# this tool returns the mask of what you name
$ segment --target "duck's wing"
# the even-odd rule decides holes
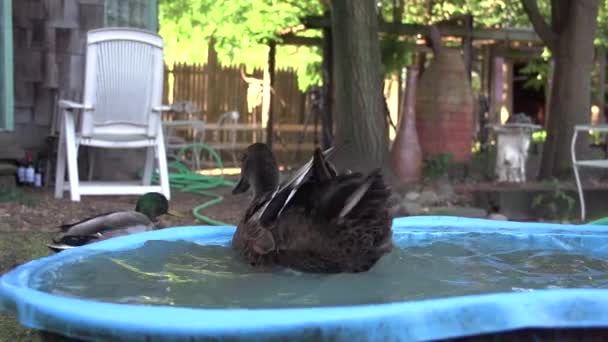
[[[338,220],[341,221],[360,203],[362,199],[368,192],[373,184],[378,182],[378,179],[381,179],[381,173],[380,169],[376,169],[369,174],[365,179],[347,198],[342,209],[338,215]],[[388,191],[385,193],[388,194]]]
[[[144,214],[134,211],[116,211],[95,216],[78,222],[73,224],[62,226],[63,232],[59,234],[59,239],[68,236],[92,236],[98,234],[104,234],[107,232],[117,230],[123,230],[140,226],[153,226],[153,222]]]
[[[334,166],[325,159],[333,153],[334,146],[322,152],[317,148],[312,158],[299,169],[294,172],[292,176],[288,179],[274,192],[270,198],[257,213],[257,218],[262,226],[267,226],[276,220],[287,206],[300,188],[311,176],[319,179],[323,179],[334,177],[337,173]]]
[[[328,161],[324,152],[323,152],[318,148],[316,148],[313,155],[312,163],[311,167],[312,177],[315,181],[324,182],[329,180],[337,176],[337,172],[333,164]]]
[[[293,175],[282,184],[277,191],[278,192],[284,191],[288,189],[293,190],[297,190],[301,185],[311,174],[313,170],[313,166],[316,168],[322,168],[327,169],[327,173],[331,173],[333,169],[334,176],[336,174],[335,169],[326,159],[328,157],[332,155],[336,148],[332,147],[322,152],[319,148],[316,149],[314,154],[312,158],[305,164],[299,169],[295,171]]]
[[[112,212],[107,212],[86,218],[74,223],[60,225],[59,227],[62,232],[64,232],[68,231],[71,227],[80,225],[81,224],[87,221],[112,214],[118,212],[116,211],[110,211]]]
[[[102,214],[91,217],[72,224],[63,225],[59,228],[63,231],[53,238],[53,242],[46,245],[52,250],[56,252],[67,249],[82,246],[99,240],[106,239],[117,236],[132,234],[150,230],[155,228],[155,223],[150,220],[146,215],[135,211],[117,211]]]
[[[323,194],[316,203],[315,209],[318,217],[328,221],[334,221],[341,222],[360,204],[365,205],[366,208],[377,208],[378,210],[385,208],[387,199],[390,193],[384,182],[380,169],[376,169],[366,176],[359,174],[352,174],[340,176],[329,183]]]

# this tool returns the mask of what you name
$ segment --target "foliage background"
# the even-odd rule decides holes
[[[270,39],[278,37],[279,32],[287,28],[297,27],[300,23],[300,18],[309,15],[322,15],[325,10],[325,1],[317,0],[159,0],[160,32],[166,42],[166,62],[170,65],[176,62],[206,63],[209,39],[214,37],[220,63],[226,65],[245,65],[248,71],[255,67],[264,67],[269,49],[265,44]],[[441,1],[419,0],[404,0],[405,6],[401,23],[429,24],[455,16],[470,13],[474,16],[474,28],[532,28],[519,0],[447,0]],[[276,63],[279,68],[291,67],[297,70],[301,90],[320,82],[321,50],[315,47],[277,45]],[[395,37],[385,36],[381,44],[385,72],[389,73],[406,64],[409,50],[400,45]],[[608,1],[600,0],[596,45],[608,46]],[[543,57],[533,61],[528,73],[535,86],[545,81],[547,53]],[[393,21],[393,10],[398,0],[379,0],[379,13],[384,21]],[[548,20],[550,11],[550,0],[538,0],[539,8]],[[297,34],[321,37],[320,30],[307,30]]]

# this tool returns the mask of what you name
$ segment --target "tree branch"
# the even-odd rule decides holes
[[[330,0],[319,0],[319,1],[326,11],[327,10],[331,8],[331,4]]]
[[[549,48],[549,49],[554,50],[555,44],[556,44],[557,36],[551,29],[541,14],[538,8],[537,0],[521,0],[522,5],[530,20],[535,30],[538,35]]]
[[[405,0],[393,0],[393,22],[396,23],[401,23],[403,19],[403,16],[405,4]]]

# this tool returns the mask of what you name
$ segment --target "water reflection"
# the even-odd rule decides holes
[[[366,273],[325,275],[300,273],[292,270],[278,268],[271,271],[256,271],[236,259],[231,249],[221,246],[205,246],[183,241],[149,241],[139,248],[127,251],[98,253],[60,266],[42,271],[33,277],[31,286],[47,292],[69,296],[119,303],[216,308],[254,308],[332,306],[385,303],[389,302],[506,291],[525,291],[548,288],[589,287],[603,288],[608,285],[608,262],[595,257],[563,251],[512,249],[505,245],[493,250],[479,242],[479,235],[460,241],[438,241],[396,249],[379,261],[375,267]]]

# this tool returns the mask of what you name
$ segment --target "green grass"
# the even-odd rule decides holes
[[[17,188],[13,187],[0,187],[0,203],[5,202],[14,202],[19,204],[28,206],[32,207],[36,205],[39,201],[33,196]]]
[[[46,245],[52,235],[48,232],[26,231],[19,231],[5,224],[0,224],[0,274],[10,271],[13,267],[31,260],[48,255],[49,251]],[[13,341],[17,342],[24,341],[40,341],[38,334],[30,330],[21,327],[14,316],[5,314],[0,314],[0,342],[5,342]]]

